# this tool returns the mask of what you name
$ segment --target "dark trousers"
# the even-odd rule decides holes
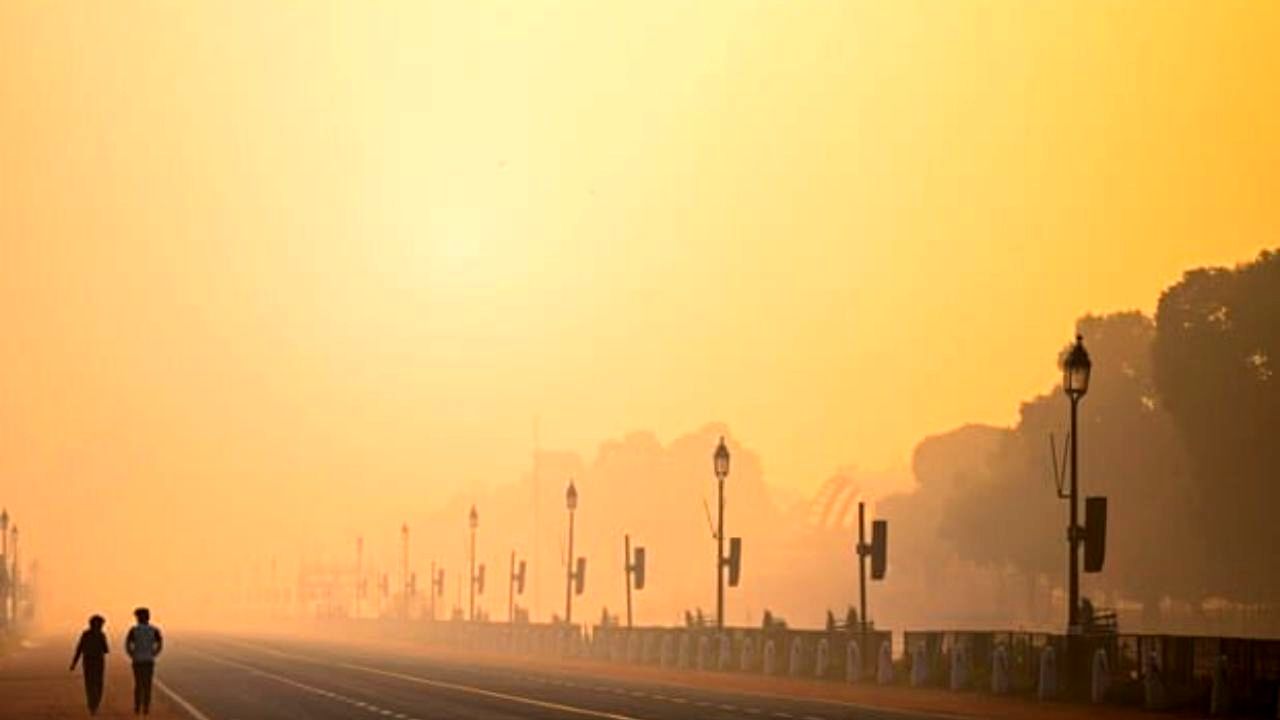
[[[103,662],[93,663],[86,659],[83,665],[83,671],[86,699],[88,708],[91,714],[94,714],[100,705],[103,695],[105,666]]]
[[[154,672],[154,663],[146,662],[139,662],[132,665],[135,683],[134,688],[134,701],[135,711],[149,712],[151,697],[152,680]]]

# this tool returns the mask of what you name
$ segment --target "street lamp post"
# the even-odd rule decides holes
[[[1083,535],[1078,519],[1078,403],[1088,390],[1091,368],[1091,361],[1083,343],[1082,335],[1078,334],[1063,364],[1063,388],[1070,401],[1070,456],[1069,525],[1068,530],[1069,554],[1068,595],[1068,634],[1075,635],[1082,633],[1079,614],[1079,550]]]
[[[868,621],[866,583],[866,562],[872,551],[871,545],[865,541],[865,519],[864,502],[858,501],[858,538],[856,550],[859,560],[859,582],[860,604],[859,608],[862,634],[864,638],[869,627]],[[849,628],[851,633],[854,628]]]
[[[574,552],[573,548],[574,534],[574,521],[578,500],[578,494],[572,478],[566,491],[566,506],[569,514],[568,537],[568,552],[566,558],[566,606],[565,619],[566,623],[571,623],[572,603],[574,584]]]
[[[406,522],[402,524],[401,532],[402,540],[402,585],[403,615],[405,620],[409,619],[410,611],[409,604],[410,600],[411,584],[409,570],[409,529]]]
[[[10,616],[15,624],[19,621],[19,617],[20,589],[18,540],[19,536],[18,526],[14,524],[11,531],[12,564],[11,581],[12,610]]]
[[[433,560],[431,564],[431,581],[430,604],[430,615],[432,622],[437,619],[436,605],[437,601],[437,595],[442,592],[443,578],[443,568],[439,572],[439,580],[437,580],[437,575],[436,562]]]
[[[8,561],[9,515],[6,509],[0,511],[0,542],[3,546],[0,552],[0,575],[6,574]],[[9,617],[8,613],[10,602],[10,587],[0,588],[0,625],[5,624]]]
[[[354,614],[357,618],[361,618],[361,602],[364,590],[363,583],[363,536],[358,536],[356,540],[356,567],[355,590],[355,610]]]
[[[713,456],[714,470],[718,483],[718,521],[716,530],[717,548],[716,568],[717,572],[717,628],[724,628],[724,591],[725,579],[724,575],[727,564],[727,560],[724,553],[724,489],[725,481],[729,473],[730,454],[722,436]]]
[[[478,513],[476,507],[472,505],[469,515],[470,539],[470,571],[469,594],[469,619],[475,621],[476,561],[476,531],[478,527]]]

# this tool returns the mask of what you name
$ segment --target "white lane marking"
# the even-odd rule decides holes
[[[285,658],[298,660],[318,665],[334,667],[342,667],[445,689],[449,689],[542,708],[591,717],[603,718],[607,720],[640,720],[630,716],[568,705],[521,696],[502,693],[471,686],[389,671],[371,667],[348,663],[333,663],[275,649],[241,642],[227,641],[227,643]],[[625,691],[615,690],[619,694]],[[548,680],[541,680],[544,684]],[[339,699],[346,699],[335,695]],[[222,661],[230,663],[234,661]]]
[[[169,687],[163,682],[157,679],[154,684],[189,715],[195,720],[212,720],[209,716],[196,709],[192,704]]]
[[[337,666],[438,687],[457,690],[539,707],[588,716],[620,720],[639,720],[628,716],[566,705],[519,696],[489,691],[484,689],[348,663],[336,663]],[[660,700],[677,704],[690,704],[705,708],[715,707],[722,710],[735,712],[742,711],[755,715],[765,712],[757,708],[743,708],[729,704],[720,704],[704,701],[693,701],[677,696],[653,695],[614,687],[580,685],[574,682],[531,675],[512,675],[516,677],[541,684],[583,688],[601,692]],[[269,653],[281,657],[322,665],[331,664],[324,661],[279,650],[245,643],[228,642],[252,650]],[[796,716],[786,712],[772,712],[771,716],[784,720],[794,720]],[[860,706],[842,702],[818,700],[830,704],[856,708]],[[769,693],[752,693],[748,694],[767,697],[778,697]],[[816,716],[807,715],[802,720],[824,720]],[[349,702],[345,697],[332,695],[337,699]]]
[[[340,667],[407,681],[448,690],[453,690],[526,705],[584,716],[617,720],[639,720],[629,716],[539,700],[523,696],[507,694],[466,685],[437,680],[348,663],[338,663]]]
[[[203,656],[212,661],[241,669],[253,674],[273,680],[320,696],[347,704],[377,715],[390,715],[391,712],[371,704],[320,688],[309,685],[275,673],[270,672],[254,666],[238,662],[200,651],[192,651],[196,654]],[[410,716],[409,720],[420,720]]]

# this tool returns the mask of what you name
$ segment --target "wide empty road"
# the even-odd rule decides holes
[[[230,720],[388,718],[407,720],[538,718],[611,718],[615,720],[760,718],[769,720],[904,719],[902,712],[884,713],[840,704],[669,684],[649,679],[619,679],[608,675],[566,673],[563,669],[539,669],[532,663],[505,665],[470,662],[457,656],[434,655],[365,646],[278,639],[208,637],[175,639],[162,658],[158,675],[160,690],[197,720]]]

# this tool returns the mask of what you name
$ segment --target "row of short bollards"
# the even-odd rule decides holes
[[[814,646],[812,666],[808,666],[803,644],[798,638],[792,641],[784,658],[775,639],[765,639],[758,650],[756,640],[748,637],[742,641],[736,659],[733,652],[733,643],[727,635],[718,637],[682,635],[677,638],[667,634],[659,640],[636,640],[633,635],[624,645],[611,648],[608,655],[611,660],[635,663],[654,662],[660,666],[688,669],[749,672],[756,671],[766,675],[778,675],[785,671],[788,676],[798,678],[810,675],[817,678],[828,678],[833,668],[831,645],[825,638]],[[855,639],[845,646],[845,682],[863,683],[864,666],[861,646]],[[893,684],[894,678],[891,643],[884,641],[879,649],[873,680],[878,684]]]
[[[609,637],[606,656],[613,661],[656,664],[660,667],[783,675],[794,677],[831,678],[838,667],[840,646],[825,638],[814,643],[797,638],[746,637],[735,643],[731,636],[687,633],[668,633]],[[897,680],[890,641],[881,642],[873,664],[864,663],[862,644],[854,638],[843,645],[843,679],[845,683],[891,685]],[[1186,688],[1169,686],[1164,677],[1160,653],[1154,650],[1143,655],[1138,672],[1143,706],[1152,711],[1184,706],[1193,701]],[[1061,686],[1061,649],[1049,644],[1036,656],[1035,697],[1047,701],[1062,698],[1065,688]],[[1096,705],[1109,701],[1114,677],[1111,658],[1105,649],[1097,648],[1087,662],[1087,699]],[[950,690],[960,692],[974,690],[979,676],[974,674],[974,659],[967,644],[955,644],[948,654]],[[990,654],[989,691],[997,696],[1015,693],[1012,649],[1001,643]],[[1226,657],[1220,657],[1212,670],[1208,710],[1212,716],[1229,714],[1233,707],[1229,665]],[[907,683],[914,688],[931,685],[929,653],[923,644],[912,644],[907,648],[908,668]]]

